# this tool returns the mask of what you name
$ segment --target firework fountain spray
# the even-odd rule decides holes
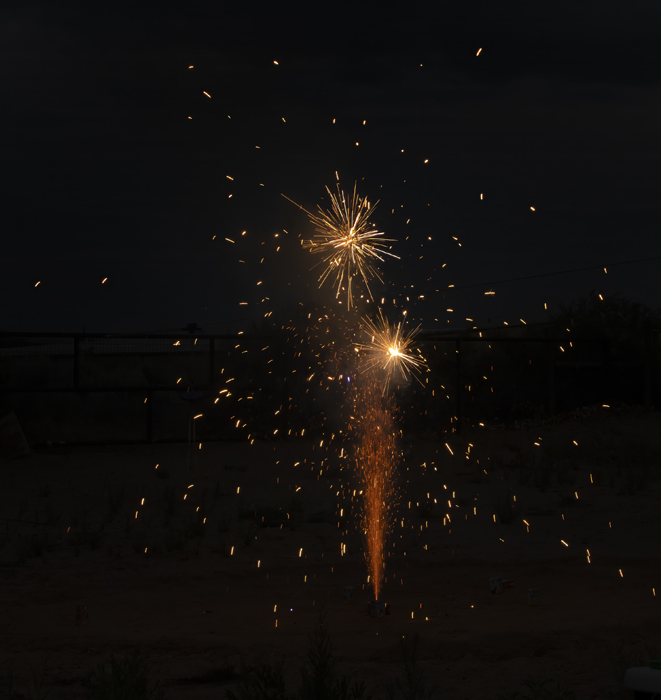
[[[355,456],[356,468],[363,487],[363,509],[361,525],[366,541],[365,554],[376,603],[384,579],[385,551],[388,536],[391,531],[397,500],[396,488],[398,459],[395,418],[396,407],[393,396],[388,391],[393,381],[399,379],[407,381],[413,376],[420,381],[418,375],[427,365],[419,351],[413,352],[412,343],[418,329],[405,332],[401,323],[391,326],[379,310],[377,322],[363,318],[363,330],[367,337],[367,343],[356,343],[355,348],[361,357],[363,366],[355,401],[354,414],[357,418],[359,436]]]
[[[361,526],[365,539],[365,557],[374,594],[374,600],[377,601],[384,577],[386,540],[391,528],[396,500],[395,488],[397,463],[396,442],[392,400],[381,393],[374,371],[366,375],[363,385],[357,389],[354,409],[357,420],[358,441],[355,451],[355,463],[363,493],[363,504]]]
[[[392,528],[397,493],[395,487],[398,462],[394,400],[388,392],[391,381],[400,376],[407,382],[412,375],[417,375],[426,365],[421,353],[412,351],[412,341],[418,329],[408,332],[403,331],[402,322],[391,326],[380,311],[376,322],[364,318],[361,325],[368,342],[355,344],[356,358],[362,365],[358,381],[354,384],[351,427],[356,432],[355,467],[362,487],[363,505],[360,525],[365,538],[365,556],[376,605],[384,580],[386,542]],[[320,287],[330,276],[335,275],[336,299],[346,286],[348,311],[353,305],[352,283],[355,277],[361,279],[373,300],[369,282],[375,278],[382,281],[377,266],[386,256],[397,258],[386,243],[392,242],[368,222],[376,206],[357,194],[355,184],[352,194],[346,195],[338,185],[336,195],[327,188],[331,203],[330,211],[319,207],[316,215],[298,206],[307,213],[316,230],[316,235],[303,243],[304,247],[321,256],[322,272],[319,279]]]

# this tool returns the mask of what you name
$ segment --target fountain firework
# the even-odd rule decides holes
[[[357,389],[354,407],[358,422],[357,429],[359,439],[355,451],[355,460],[357,472],[362,484],[363,494],[363,509],[361,523],[366,542],[365,555],[376,602],[383,582],[385,565],[385,549],[387,537],[391,530],[393,513],[396,502],[395,481],[397,462],[395,429],[393,415],[393,407],[391,399],[382,395],[375,374],[369,373],[361,387]]]

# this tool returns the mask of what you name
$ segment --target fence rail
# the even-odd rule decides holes
[[[216,396],[226,364],[235,362],[236,351],[263,343],[265,336],[193,333],[184,330],[180,334],[0,333],[0,416],[14,409],[33,442],[101,443],[185,440],[192,407]],[[414,401],[419,407],[419,425],[437,426],[449,413],[457,431],[465,421],[508,416],[526,410],[552,415],[558,410],[612,399],[652,406],[661,405],[659,329],[648,329],[640,341],[641,353],[631,357],[614,356],[611,342],[602,338],[535,337],[509,337],[498,335],[447,335],[440,333],[422,333],[419,339],[432,370],[426,381],[431,391],[417,393]],[[209,427],[204,440],[227,438],[225,429]]]
[[[486,335],[482,332],[457,337],[443,334],[423,334],[421,341],[438,349],[439,343],[453,348],[454,354],[455,413],[458,429],[465,419],[478,419],[475,409],[478,405],[484,417],[489,401],[476,401],[470,381],[476,379],[478,364],[488,365],[486,354],[472,348],[500,346],[493,359],[517,375],[514,384],[523,385],[530,381],[529,391],[537,397],[536,414],[542,409],[545,415],[591,403],[614,401],[642,404],[648,408],[661,405],[660,384],[661,366],[660,343],[661,329],[647,328],[638,341],[640,352],[624,359],[621,348],[616,348],[613,341],[600,337],[533,335],[539,331],[531,330],[530,334],[517,337],[498,335]],[[529,363],[534,359],[538,370],[526,376],[521,365],[521,354],[528,352]],[[509,412],[502,399],[492,407],[505,418]],[[517,327],[517,332],[525,331],[525,327]],[[515,367],[517,355],[520,364]],[[471,410],[473,401],[477,405]]]

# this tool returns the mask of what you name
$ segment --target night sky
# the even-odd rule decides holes
[[[195,321],[208,332],[232,331],[303,301],[337,305],[330,284],[317,290],[318,269],[299,241],[312,233],[306,215],[282,197],[282,193],[312,211],[339,175],[341,185],[380,201],[373,219],[402,258],[381,265],[385,285],[375,284],[373,296],[398,299],[398,306],[427,327],[456,328],[544,321],[557,304],[594,290],[661,307],[659,217],[661,95],[658,51],[661,3],[558,0],[551,2],[487,2],[382,4],[181,3],[141,5],[20,2],[1,12],[3,201],[2,331],[167,331]]]

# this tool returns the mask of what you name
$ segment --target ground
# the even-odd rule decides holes
[[[103,448],[56,447],[2,463],[0,565],[0,650],[3,675],[11,664],[22,687],[42,678],[52,698],[83,698],[89,671],[115,654],[141,647],[153,664],[153,673],[170,699],[223,697],[245,664],[283,661],[292,683],[307,658],[308,636],[324,609],[339,672],[364,681],[373,698],[385,697],[384,686],[399,675],[400,639],[419,635],[420,669],[439,689],[438,698],[495,699],[520,688],[524,677],[557,679],[570,685],[578,698],[605,698],[618,690],[620,665],[644,643],[661,649],[661,580],[658,464],[661,458],[661,414],[637,408],[594,408],[544,422],[505,426],[480,426],[423,440],[404,437],[398,507],[381,598],[388,603],[390,615],[375,620],[366,614],[371,592],[359,536],[351,531],[354,518],[341,491],[353,488],[349,458],[339,462],[320,440],[245,444],[165,445]],[[493,575],[514,581],[514,587],[492,595],[488,582]],[[355,603],[344,602],[343,586],[355,586]],[[528,605],[528,588],[539,589],[539,606]]]

